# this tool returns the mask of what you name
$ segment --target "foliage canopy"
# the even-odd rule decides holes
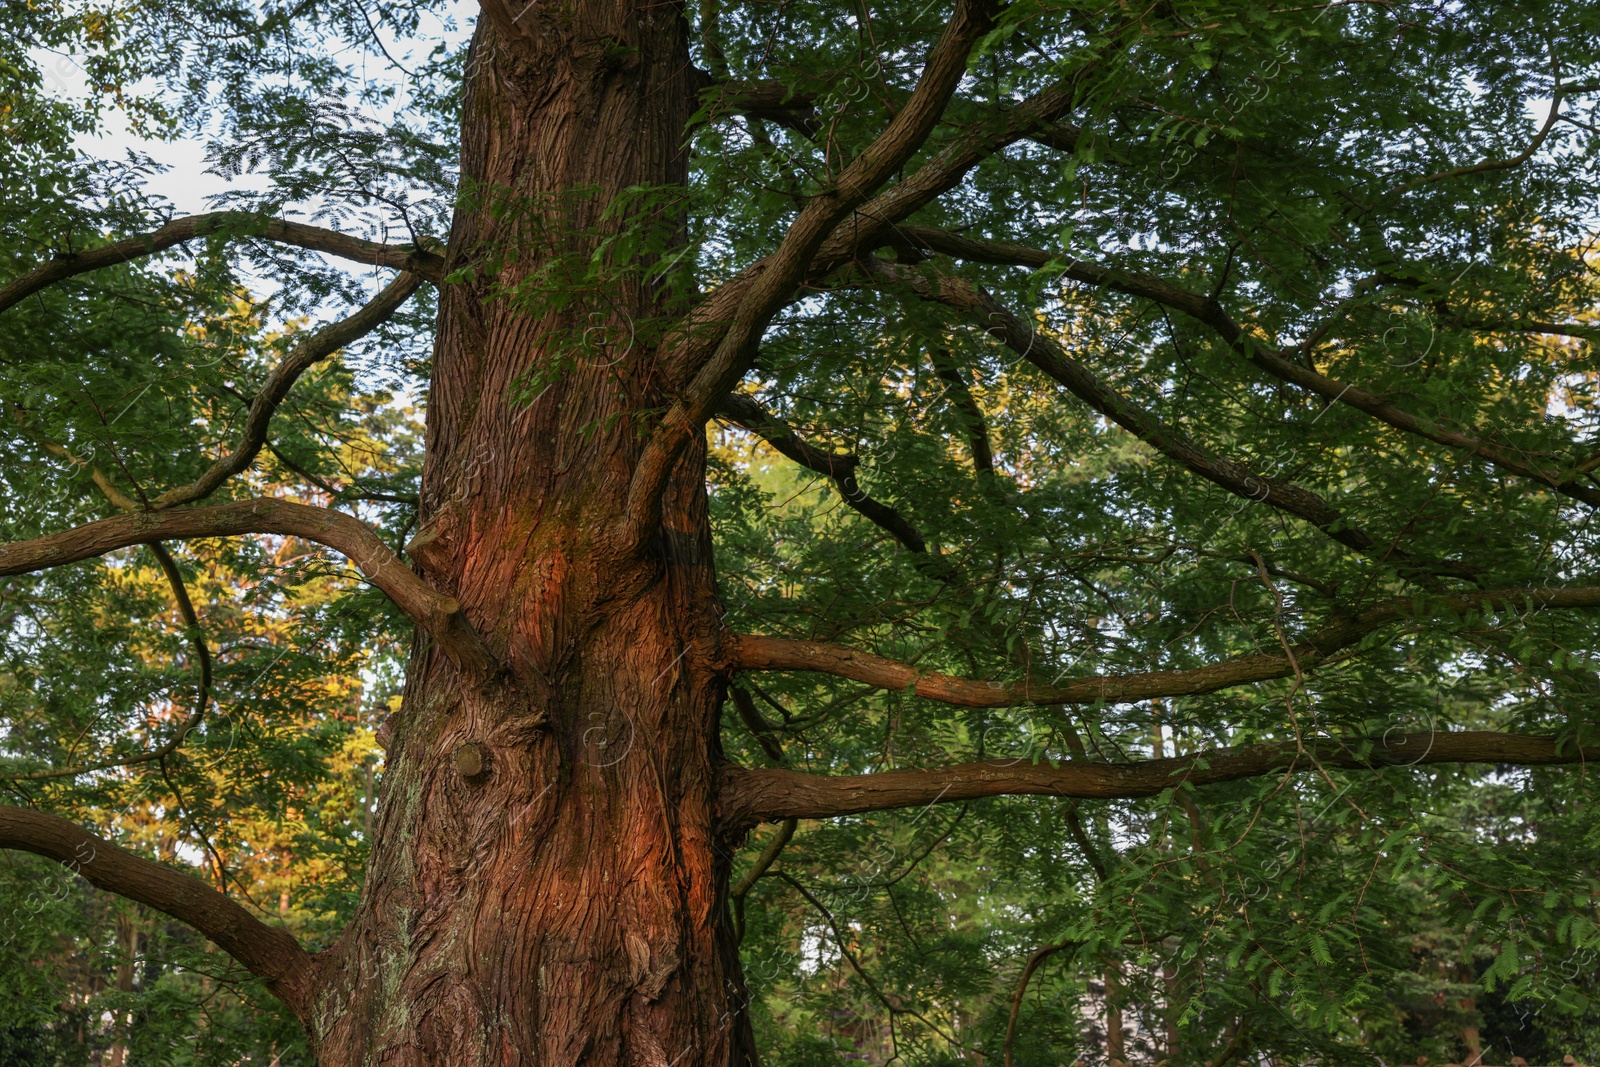
[[[1600,1055],[1596,827],[1585,769],[1498,761],[1357,767],[1389,739],[1487,730],[1544,737],[1570,756],[1600,717],[1596,599],[1550,608],[1543,590],[1600,587],[1597,560],[1600,9],[1581,3],[1013,3],[979,43],[941,121],[888,187],[890,196],[943,166],[948,176],[881,242],[809,280],[766,328],[754,366],[711,424],[708,476],[719,591],[731,631],[862,649],[922,672],[1043,687],[1267,657],[1281,667],[1239,684],[1099,700],[944,701],[842,672],[746,669],[734,675],[720,742],[733,762],[840,776],[999,759],[1048,769],[1285,742],[1299,755],[1258,777],[1107,799],[1006,796],[761,825],[735,860],[733,908],[761,1046],[772,1062],[1157,1062],[1440,1060]],[[252,400],[294,351],[444,243],[458,199],[528,218],[527,241],[433,275],[445,287],[530,256],[542,267],[495,299],[573,322],[566,352],[520,385],[529,401],[579,365],[661,342],[674,320],[603,327],[614,292],[643,278],[689,309],[778,247],[797,214],[903,110],[950,10],[924,0],[707,0],[687,11],[704,80],[686,187],[632,189],[569,232],[510,190],[461,187],[455,167],[471,13],[420,0],[39,0],[0,11],[0,277],[8,280],[170,224],[184,181],[137,152],[103,159],[88,136],[202,140],[228,187],[190,238],[31,290],[0,313],[0,536],[19,543],[135,509],[201,477],[245,432]],[[373,733],[397,704],[413,624],[344,559],[295,536],[181,540],[0,580],[0,787],[8,804],[54,812],[210,881],[317,946],[356,908],[383,754]],[[0,1060],[81,1063],[80,1042],[155,1064],[305,1057],[292,1023],[199,936],[143,907],[91,895],[39,861],[0,852],[0,896],[15,919],[0,940]],[[258,455],[208,502],[278,496],[350,511],[399,551],[416,527],[435,292],[428,286],[292,378]],[[272,231],[271,219],[306,223],[400,250],[359,266]],[[64,54],[84,72],[80,92],[51,84]],[[1399,603],[1335,644],[1316,636]]]

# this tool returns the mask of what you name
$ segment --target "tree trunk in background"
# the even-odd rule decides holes
[[[115,930],[120,957],[116,969],[116,987],[120,993],[128,994],[133,991],[140,940],[139,916],[136,904],[118,911],[115,920]],[[127,1056],[127,1037],[131,1018],[125,1014],[120,1014],[115,1023],[115,1039],[107,1055],[106,1061],[107,1067],[123,1067]]]
[[[1466,1067],[1476,1067],[1482,1060],[1482,1047],[1479,1020],[1475,997],[1469,995],[1460,999],[1457,1003],[1465,1018],[1462,1029],[1461,1038],[1465,1055],[1463,1062]],[[1456,981],[1470,986],[1476,984],[1477,978],[1470,964],[1457,964]]]
[[[539,295],[540,273],[586,263],[601,237],[629,221],[601,214],[621,189],[686,187],[685,126],[694,106],[685,24],[674,6],[581,0],[558,11],[538,6],[481,18],[469,61],[461,166],[468,195],[453,224],[449,260],[468,280],[442,287],[429,407],[420,532],[411,553],[430,583],[453,596],[517,681],[522,695],[466,684],[442,654],[417,644],[388,754],[363,902],[343,941],[325,956],[327,983],[314,1024],[322,1065],[617,1064],[683,1067],[745,1063],[750,1048],[736,948],[726,927],[727,864],[712,822],[722,689],[702,444],[684,456],[666,495],[661,531],[642,555],[620,539],[630,474],[679,370],[655,363],[650,325],[672,311],[667,296],[635,273],[604,281],[572,300]]]
[[[1113,1067],[1126,1063],[1126,1056],[1121,995],[1120,967],[1114,964],[1106,970],[1104,982],[1106,1003],[1106,1050],[1108,1063]]]
[[[1181,1035],[1178,1023],[1180,1006],[1183,1002],[1182,985],[1177,969],[1168,962],[1162,966],[1161,971],[1164,993],[1163,1017],[1165,1045],[1165,1059],[1176,1060],[1181,1048]]]

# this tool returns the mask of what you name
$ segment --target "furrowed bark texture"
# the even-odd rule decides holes
[[[363,902],[341,943],[326,953],[315,1031],[323,1067],[617,1064],[684,1067],[743,1063],[748,1045],[736,951],[723,936],[727,869],[713,841],[717,717],[721,698],[702,439],[684,452],[666,490],[661,525],[643,553],[626,545],[622,510],[644,438],[683,369],[654,364],[647,330],[674,309],[666,295],[629,267],[571,300],[552,300],[542,286],[636,218],[603,213],[626,187],[682,188],[688,177],[682,139],[695,102],[683,20],[675,6],[588,0],[563,8],[485,3],[470,59],[461,164],[471,202],[458,209],[447,259],[467,280],[442,287],[431,391],[421,525],[410,552],[431,585],[455,599],[507,674],[494,686],[474,684],[445,656],[418,649],[394,726]]]

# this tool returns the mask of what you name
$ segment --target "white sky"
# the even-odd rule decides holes
[[[179,215],[187,215],[210,210],[209,198],[234,188],[258,186],[249,175],[228,178],[209,171],[203,131],[166,141],[144,139],[132,132],[122,114],[108,110],[103,129],[96,134],[80,136],[74,144],[88,156],[121,160],[131,148],[148,155],[170,169],[150,181],[151,190],[170,201]],[[424,18],[415,42],[400,42],[386,36],[382,42],[389,52],[404,63],[413,51],[425,52],[441,40],[464,44],[478,15],[478,0],[448,0],[440,15]],[[35,49],[32,54],[44,76],[48,93],[81,100],[88,94],[87,75],[72,56]],[[393,77],[398,86],[401,81],[381,55],[372,55],[362,66],[377,81]],[[454,20],[455,29],[446,29],[445,19]]]

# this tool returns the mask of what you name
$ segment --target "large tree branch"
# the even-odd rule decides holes
[[[1054,122],[1042,126],[1026,135],[1026,139],[1043,146],[1070,153],[1076,152],[1084,134],[1082,128],[1074,124],[1066,122]]]
[[[899,770],[860,775],[822,776],[776,768],[751,769],[728,764],[723,768],[719,792],[719,816],[729,828],[747,828],[761,822],[792,818],[822,818],[1003,795],[1041,795],[1106,799],[1130,799],[1154,795],[1182,784],[1200,786],[1284,771],[1321,768],[1368,769],[1452,763],[1487,763],[1530,766],[1580,763],[1600,751],[1546,737],[1483,731],[1392,734],[1379,738],[1322,739],[1241,746],[1182,756],[1125,763],[1064,761],[1058,765],[1013,760],[991,760],[937,768]]]
[[[627,508],[628,535],[633,544],[642,544],[658,526],[662,497],[682,449],[702,430],[717,405],[750,366],[767,325],[810,272],[819,249],[840,224],[898,171],[927,139],[967,69],[971,48],[994,24],[995,0],[957,0],[952,19],[931,50],[914,92],[885,128],[830,184],[807,202],[766,264],[743,288],[716,346],[647,443],[632,477]]]
[[[815,114],[815,98],[777,80],[745,81],[719,79],[706,71],[697,71],[701,93],[710,119],[726,114],[736,114],[772,122],[813,140],[824,126]],[[1045,121],[1018,137],[1068,154],[1075,152],[1085,133],[1080,126],[1067,122]]]
[[[1092,64],[1073,78],[1051,87],[963,132],[935,153],[915,171],[858,209],[823,244],[809,273],[812,280],[823,278],[864,252],[898,241],[896,223],[958,185],[974,167],[1005,147],[1050,124],[1074,105],[1080,80],[1093,68]],[[772,255],[757,261],[711,291],[663,342],[664,352],[677,353],[692,366],[709,357],[748,290],[772,263]]]
[[[0,805],[0,847],[31,852],[65,865],[96,887],[156,909],[197,929],[268,985],[269,989],[304,1022],[309,1023],[316,978],[314,960],[287,931],[265,924],[240,905],[195,878],[136,855],[64,819],[26,808]]]
[[[816,116],[814,100],[781,82],[773,80],[753,81],[722,80],[704,71],[696,71],[699,88],[708,116],[713,119],[726,114],[737,114],[773,122],[811,139],[823,128]]]
[[[1068,78],[961,132],[912,173],[849,214],[820,245],[807,273],[806,283],[820,281],[864,252],[899,241],[893,230],[896,223],[956,186],[976,166],[1004,147],[1051,126],[1074,105],[1080,85],[1099,67],[1096,58]],[[691,369],[708,367],[751,289],[771,270],[776,258],[769,254],[711,291],[661,342],[658,355],[663,365]],[[646,478],[664,480],[667,475],[656,468],[675,457],[669,438],[687,440],[696,429],[679,425],[663,437],[658,431],[658,446]],[[641,522],[647,521],[650,513],[639,472],[635,479]],[[732,390],[732,380],[722,392],[705,391],[712,401]],[[668,410],[675,426],[683,417]]]
[[[1540,482],[1556,491],[1591,505],[1600,506],[1600,490],[1569,471],[1547,469],[1470,434],[1451,430],[1394,405],[1381,396],[1359,386],[1330,378],[1293,359],[1240,326],[1218,301],[1148,274],[1050,255],[1047,251],[1013,243],[976,239],[928,227],[902,226],[896,232],[913,246],[973,262],[1055,269],[1073,280],[1154,301],[1196,319],[1213,329],[1230,347],[1270,375],[1318,395],[1329,402],[1346,404],[1396,429],[1453,448],[1463,450],[1517,476]],[[1498,322],[1462,320],[1466,329],[1511,329],[1595,337],[1595,329],[1576,324]]]
[[[1468,573],[1459,563],[1417,560],[1408,553],[1384,543],[1353,524],[1339,510],[1318,495],[1294,483],[1256,473],[1240,463],[1213,454],[1107,386],[1054,342],[997,302],[987,291],[960,277],[870,258],[865,264],[880,278],[908,288],[921,298],[945,304],[965,313],[989,333],[1050,376],[1094,409],[1179,464],[1239,497],[1268,505],[1309,522],[1340,543],[1364,555],[1403,562],[1427,571],[1457,574]]]
[[[1075,71],[1071,76],[1031,96],[1018,105],[972,127],[937,151],[918,169],[861,207],[820,249],[815,266],[815,275],[826,276],[863,252],[898,241],[898,223],[960,184],[975,167],[1001,150],[1025,138],[1075,135],[1077,128],[1058,121],[1075,106],[1082,86],[1100,69],[1104,54]]]
[[[803,467],[837,481],[852,477],[860,458],[853,454],[828,451],[809,445],[785,422],[764,409],[754,397],[740,393],[731,393],[718,405],[717,414],[738,426],[760,437],[782,455]]]
[[[225,480],[247,469],[266,442],[270,422],[279,405],[300,376],[309,368],[375,329],[392,316],[416,290],[422,279],[418,274],[403,272],[373,299],[352,315],[317,330],[296,345],[272,371],[252,402],[238,442],[230,453],[218,459],[194,482],[168,490],[151,502],[152,509],[163,509],[202,499],[217,489]]]
[[[816,251],[807,280],[820,281],[864,252],[899,241],[893,231],[898,222],[957,186],[976,166],[1011,144],[1036,134],[1049,138],[1074,136],[1078,129],[1060,122],[1076,103],[1081,88],[1100,68],[1108,54],[1124,46],[1114,40],[1068,77],[969,126],[937,150],[913,172],[850,213]],[[711,291],[660,343],[663,364],[698,369],[711,359],[748,292],[772,266],[775,256],[763,257]]]
[[[981,707],[1132,702],[1161,697],[1203,694],[1238,685],[1293,676],[1330,661],[1335,655],[1381,627],[1406,619],[1459,615],[1475,611],[1590,609],[1600,607],[1600,586],[1479,591],[1438,597],[1397,598],[1328,622],[1280,654],[1259,654],[1234,658],[1196,668],[1091,676],[1056,684],[1041,684],[1028,680],[1005,682],[968,679],[926,670],[843,645],[758,635],[737,635],[725,639],[732,668],[748,670],[816,671],[960,706]]]
[[[372,242],[313,225],[263,217],[248,212],[219,211],[176,219],[148,233],[78,253],[63,253],[0,289],[0,313],[8,309],[26,297],[58,281],[150,255],[203,236],[220,233],[246,238],[260,238],[329,254],[355,262],[401,269],[437,283],[444,277],[444,256],[430,250]]]
[[[259,498],[227,504],[153,512],[136,512],[104,519],[56,534],[0,546],[0,576],[30,572],[68,564],[122,548],[159,541],[260,533],[299,537],[338,550],[418,624],[465,673],[484,679],[494,672],[495,661],[462,612],[457,601],[432,589],[394,554],[371,527],[349,515],[334,510],[268,498]]]

